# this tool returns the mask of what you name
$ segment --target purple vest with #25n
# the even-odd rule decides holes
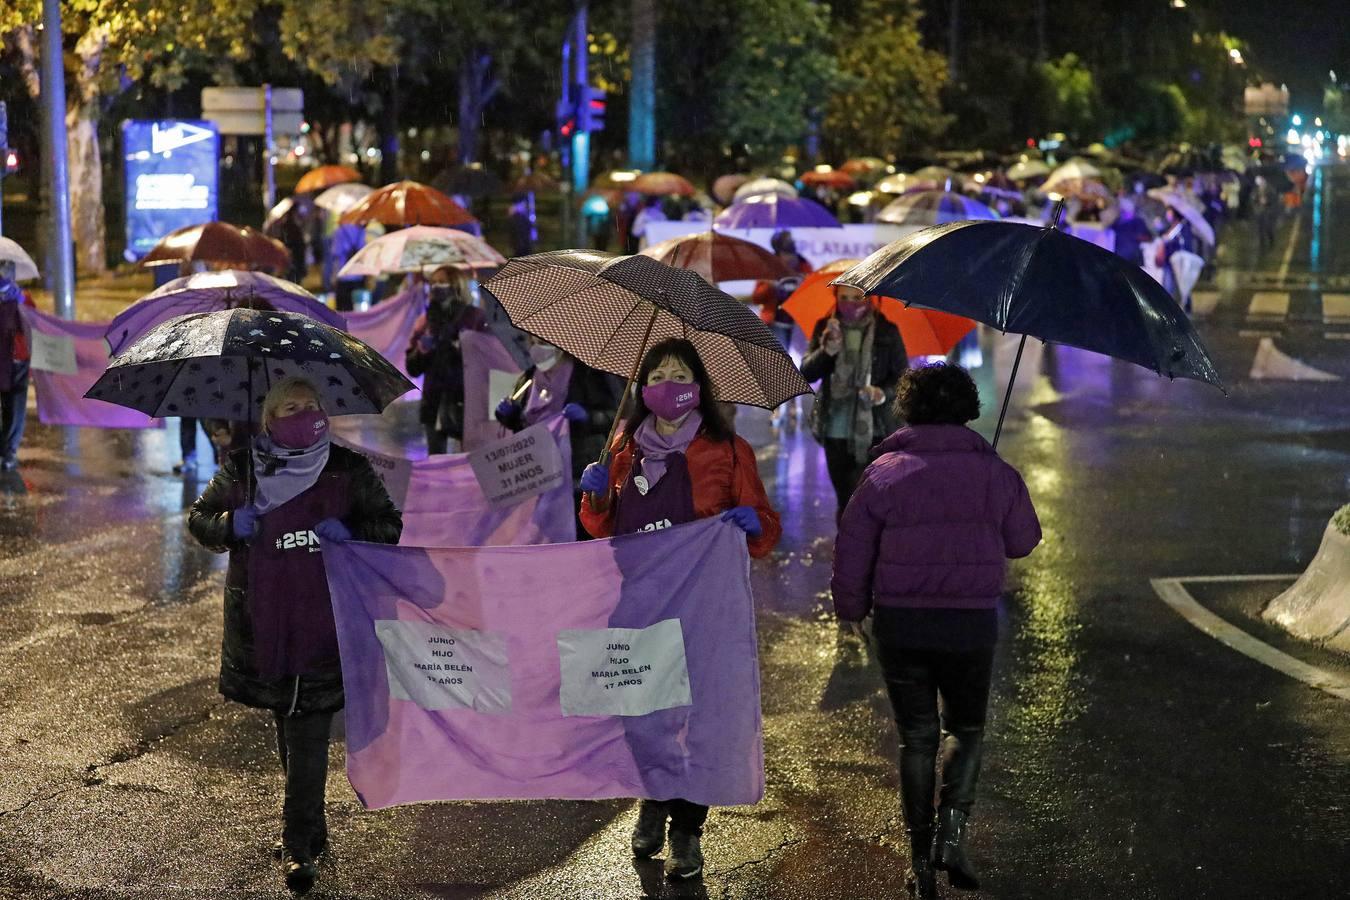
[[[695,520],[691,481],[685,456],[681,453],[673,453],[666,457],[666,470],[661,480],[644,493],[640,486],[646,483],[642,473],[642,455],[635,447],[633,467],[616,500],[615,535],[659,530]]]
[[[313,486],[277,508],[259,517],[260,529],[251,544],[249,554],[249,609],[253,624],[255,665],[262,678],[276,678],[330,671],[340,667],[337,637],[323,560],[314,526],[327,517],[342,519],[349,513],[349,474],[342,472],[323,472]]]

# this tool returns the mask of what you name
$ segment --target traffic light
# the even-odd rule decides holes
[[[0,148],[4,156],[4,163],[3,174],[7,175],[12,174],[19,169],[20,161],[18,150],[11,148]]]
[[[579,92],[580,98],[578,105],[578,126],[579,130],[590,132],[604,131],[606,104],[606,91],[585,84]]]

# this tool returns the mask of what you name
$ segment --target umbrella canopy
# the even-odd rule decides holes
[[[869,293],[899,298],[908,303],[961,315],[999,329],[1096,352],[1131,362],[1172,378],[1185,377],[1220,385],[1218,373],[1185,313],[1162,286],[1140,268],[1104,249],[1056,229],[1007,222],[960,222],[926,228],[878,250],[835,280]]]
[[[537,170],[520,176],[511,185],[512,192],[521,193],[533,192],[538,193],[556,192],[560,186],[558,181],[551,176],[544,172]]]
[[[693,196],[696,192],[695,187],[687,180],[681,176],[668,172],[652,172],[639,175],[630,185],[629,190],[649,196],[666,196],[670,195]]]
[[[349,167],[340,165],[323,165],[311,170],[301,177],[296,186],[295,193],[306,193],[320,191],[338,184],[360,182],[362,177],[358,171]]]
[[[794,275],[793,271],[774,254],[751,242],[713,231],[673,238],[644,249],[641,254],[676,268],[688,269],[697,273],[710,283],[737,280],[776,280]]]
[[[794,198],[798,196],[798,191],[794,186],[780,179],[769,177],[760,177],[743,183],[733,194],[733,203],[755,196],[767,194],[776,194]]]
[[[719,204],[728,205],[734,201],[734,194],[742,186],[751,180],[750,175],[740,174],[726,174],[718,177],[713,183],[711,189],[712,196]]]
[[[641,172],[635,169],[625,170],[610,170],[595,178],[591,185],[591,190],[616,190],[622,192],[633,191],[632,185]]]
[[[885,172],[889,165],[885,160],[875,157],[860,157],[847,160],[839,169],[844,172],[855,177],[864,178],[874,177]]]
[[[946,355],[963,337],[976,327],[976,323],[966,318],[938,311],[906,306],[895,298],[873,297],[882,315],[896,325],[900,331],[906,352],[912,356]],[[831,281],[861,261],[856,259],[842,259],[827,264],[804,278],[801,285],[783,304],[782,309],[789,314],[808,337],[812,336],[820,320],[832,314],[837,303]]]
[[[84,396],[138,410],[152,416],[184,416],[258,422],[264,396],[274,382],[290,376],[304,377],[314,385],[328,415],[376,414],[414,386],[374,349],[346,333],[295,313],[237,308],[232,310],[189,314],[161,322],[111,360],[107,369]]]
[[[15,263],[15,273],[14,280],[21,281],[37,279],[40,274],[33,260],[19,244],[11,239],[0,236],[0,261],[9,261]]]
[[[426,185],[411,181],[401,181],[376,190],[358,202],[342,215],[340,221],[344,224],[366,225],[372,222],[378,222],[388,227],[405,227],[411,225],[429,225],[447,227],[457,227],[474,224],[478,221],[450,197]]]
[[[913,178],[932,181],[940,185],[950,180],[957,184],[961,180],[953,170],[942,166],[925,166],[914,172]]]
[[[1013,181],[1023,181],[1047,175],[1051,172],[1050,167],[1040,159],[1025,159],[1017,162],[1007,170],[1007,177]]]
[[[838,190],[852,190],[856,187],[857,183],[853,177],[847,173],[839,170],[817,171],[812,170],[802,174],[799,179],[803,184],[813,186],[821,186]]]
[[[293,197],[287,197],[278,202],[267,214],[262,225],[262,231],[267,234],[272,234],[274,230],[295,208]]]
[[[467,165],[444,170],[434,177],[431,183],[432,187],[445,193],[474,198],[489,196],[501,192],[502,182],[495,174],[484,168],[481,162],[475,162]]]
[[[372,193],[374,189],[367,185],[356,183],[344,183],[326,189],[315,198],[315,205],[334,214],[339,215],[350,209],[367,196]]]
[[[841,228],[840,223],[820,204],[803,198],[789,197],[774,193],[754,195],[738,201],[718,215],[714,221],[714,228],[727,230],[736,229],[765,228],[785,229],[800,227],[816,227]]]
[[[470,272],[497,268],[506,262],[505,257],[477,236],[459,230],[426,226],[413,226],[383,235],[362,247],[339,271],[338,278],[348,278],[425,271],[448,266]]]
[[[189,313],[221,311],[236,308],[279,310],[301,314],[334,328],[346,330],[345,317],[330,309],[300,285],[259,272],[226,270],[197,273],[170,281],[119,313],[111,322],[105,336],[112,354],[116,355],[160,322]]]
[[[1165,205],[1173,209],[1188,222],[1197,237],[1211,246],[1215,246],[1216,236],[1211,224],[1204,218],[1203,209],[1199,208],[1184,195],[1174,192],[1164,192],[1159,197]]]
[[[290,255],[284,245],[253,228],[218,221],[178,229],[167,235],[141,259],[139,265],[146,267],[194,262],[200,262],[239,268],[263,268],[281,271],[290,267]]]
[[[1067,183],[1098,179],[1102,178],[1102,172],[1098,167],[1085,160],[1074,159],[1054,170],[1042,185],[1042,189],[1047,191],[1058,190],[1059,186]]]
[[[887,176],[878,181],[874,189],[879,192],[889,194],[903,194],[911,191],[922,190],[941,190],[945,184],[945,180],[941,182],[926,178],[920,178],[910,174],[896,173]]]
[[[772,408],[811,389],[769,328],[744,304],[716,288],[692,271],[671,267],[644,256],[617,256],[596,251],[564,250],[514,258],[482,286],[504,307],[514,325],[558,346],[592,367],[630,378],[647,347],[669,337],[685,337],[694,344],[710,375],[716,400]]]
[[[897,225],[915,225],[926,226],[964,220],[1000,218],[996,212],[983,204],[958,193],[941,191],[920,191],[905,194],[893,201],[878,214],[877,221]]]

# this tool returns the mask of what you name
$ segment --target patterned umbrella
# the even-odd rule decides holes
[[[301,177],[296,186],[295,193],[299,194],[320,191],[338,184],[360,182],[362,177],[358,171],[347,166],[335,165],[324,165],[311,170]]]
[[[140,260],[140,266],[178,265],[184,262],[203,262],[242,268],[257,268],[281,271],[290,267],[290,255],[283,244],[250,227],[216,221],[182,228],[168,234]]]
[[[374,349],[346,333],[294,313],[235,308],[227,311],[188,314],[160,323],[111,360],[107,369],[85,396],[138,410],[152,416],[184,416],[257,422],[265,394],[274,382],[290,376],[304,377],[317,388],[324,409],[329,415],[376,414],[414,386]]]
[[[842,228],[841,224],[821,205],[811,200],[771,193],[751,196],[738,201],[718,215],[714,221],[714,227],[723,230],[762,228],[785,229],[803,227]]]
[[[934,310],[906,306],[898,300],[888,297],[872,297],[883,316],[896,325],[900,332],[906,352],[911,356],[925,356],[944,355],[950,352],[962,338],[976,327],[976,323],[970,319]],[[808,338],[812,336],[819,321],[832,313],[836,305],[836,298],[831,281],[861,261],[856,259],[841,259],[825,265],[805,277],[801,285],[782,305],[782,309],[792,317]]]
[[[325,190],[315,198],[315,205],[334,214],[340,215],[350,209],[375,190],[367,185],[356,183],[344,183]]]
[[[405,227],[411,225],[429,225],[447,227],[457,227],[474,224],[478,221],[450,197],[426,185],[411,181],[404,181],[385,186],[371,193],[341,216],[341,224],[365,225],[377,221],[388,227]]]
[[[668,172],[652,172],[640,175],[631,183],[630,190],[642,194],[650,196],[667,196],[671,195],[692,196],[696,193],[695,187],[687,180],[681,176]]]
[[[14,263],[16,268],[14,280],[21,281],[36,279],[40,276],[35,263],[26,251],[17,243],[11,239],[0,236],[0,261],[9,261]]]
[[[196,312],[211,312],[239,308],[280,310],[301,314],[335,328],[345,330],[346,322],[342,315],[333,311],[298,284],[258,272],[226,270],[197,273],[170,281],[127,308],[113,319],[105,335],[111,353],[116,355],[155,326],[174,317]]]
[[[776,255],[749,241],[712,231],[673,238],[644,249],[641,254],[673,267],[688,269],[697,273],[710,283],[737,280],[777,280],[794,274]]]
[[[734,191],[733,198],[733,203],[755,196],[767,194],[777,194],[795,199],[798,195],[798,191],[793,185],[780,179],[768,177],[762,177],[745,182]]]
[[[486,269],[494,269],[505,263],[505,257],[477,236],[458,230],[425,226],[413,226],[383,235],[360,249],[339,271],[338,278],[345,278],[425,271],[448,266],[471,272]]]
[[[942,191],[921,191],[904,194],[885,207],[877,216],[877,221],[890,224],[926,226],[956,221],[976,219],[999,219],[996,212],[983,204],[957,193]]]
[[[716,400],[772,408],[795,396],[812,391],[768,327],[744,304],[716,288],[692,271],[671,267],[645,256],[620,256],[589,250],[562,250],[514,258],[481,287],[502,305],[514,325],[558,346],[590,366],[632,379],[647,348],[668,337],[684,337],[694,343],[709,373]]]

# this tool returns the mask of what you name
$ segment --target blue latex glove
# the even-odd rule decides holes
[[[731,522],[744,531],[751,537],[758,537],[762,532],[762,526],[758,515],[755,509],[749,506],[740,506],[725,511],[721,516],[722,520]]]
[[[583,492],[590,493],[608,493],[609,487],[609,466],[597,462],[588,465],[584,471],[580,480],[580,486]]]
[[[590,417],[584,407],[576,403],[567,403],[562,410],[562,415],[570,422],[575,423],[584,422]]]
[[[339,519],[330,517],[319,522],[314,528],[315,533],[323,539],[336,542],[344,542],[352,539],[352,533]]]
[[[514,419],[520,412],[520,405],[509,398],[505,398],[496,406],[495,413],[498,420],[505,420]]]
[[[232,533],[236,540],[245,541],[251,540],[256,533],[258,526],[258,514],[254,506],[243,506],[233,511],[231,519]]]

